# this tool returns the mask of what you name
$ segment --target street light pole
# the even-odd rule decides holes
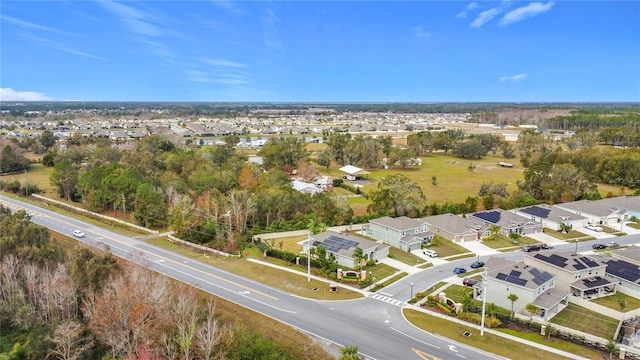
[[[307,249],[307,259],[308,281],[309,283],[311,279],[310,276],[310,231],[308,230]]]
[[[410,300],[413,299],[413,283],[412,281],[410,285],[411,287],[411,293]]]
[[[486,299],[486,286],[487,272],[486,267],[483,272],[482,279],[482,305],[481,326],[481,330],[480,335],[483,336],[484,334],[485,315]]]

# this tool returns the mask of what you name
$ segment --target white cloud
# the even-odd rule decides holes
[[[476,2],[472,2],[462,11],[460,13],[456,14],[456,18],[463,18],[463,19],[467,17],[467,11],[475,9],[477,7],[477,3]]]
[[[63,34],[68,34],[61,30],[54,28],[25,21],[11,17],[12,16],[2,15],[2,21],[7,23],[12,24],[24,29],[31,30],[35,30],[45,32],[51,32]]]
[[[219,0],[211,0],[212,4],[226,11],[235,15],[247,15],[248,13],[242,9],[239,5],[239,2],[235,1]]]
[[[111,1],[101,1],[100,4],[105,8],[120,18],[120,19],[131,32],[141,35],[148,36],[158,36],[162,33],[159,27],[153,23],[159,22],[151,15],[133,7]]]
[[[476,18],[469,26],[474,27],[478,28],[490,21],[496,16],[502,12],[502,9],[495,7],[497,8],[492,8],[488,10],[481,12]]]
[[[102,57],[87,53],[76,49],[64,43],[48,39],[33,35],[27,34],[19,34],[22,36],[38,44],[58,50],[76,55],[94,59],[99,60],[105,61],[106,59]]]
[[[53,99],[49,97],[42,93],[31,91],[17,91],[10,88],[0,88],[0,101],[49,101]]]
[[[517,75],[507,76],[501,76],[500,78],[500,82],[516,82],[524,80],[527,76],[527,74],[515,74]]]
[[[225,67],[242,68],[246,68],[245,64],[230,61],[222,59],[216,59],[206,58],[201,60],[204,60],[202,61],[208,64],[214,66]]]
[[[540,2],[534,2],[524,6],[520,7],[505,14],[500,21],[500,26],[507,26],[525,19],[530,18],[542,13],[546,12],[550,10],[554,4],[553,2],[542,3]]]
[[[431,33],[427,31],[425,31],[423,26],[421,25],[417,26],[414,26],[412,29],[414,36],[418,39],[431,37]]]

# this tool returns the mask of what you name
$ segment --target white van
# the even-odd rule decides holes
[[[438,257],[438,253],[433,250],[429,249],[425,249],[424,251],[423,249],[423,254],[428,256],[432,258]]]

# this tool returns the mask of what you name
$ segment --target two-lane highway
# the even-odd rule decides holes
[[[409,298],[408,292],[399,291],[390,297],[395,301],[384,301],[384,295],[348,301],[319,301],[302,298],[236,275],[114,232],[17,200],[0,196],[0,204],[15,211],[21,209],[30,214],[33,222],[70,237],[75,229],[81,230],[87,235],[77,240],[92,246],[108,249],[115,255],[143,265],[155,271],[278,320],[306,332],[343,346],[358,346],[360,353],[371,359],[496,359],[500,358],[415,328],[403,318],[400,305]],[[421,273],[414,275],[416,284],[435,282],[445,275],[439,273],[440,269],[428,269]],[[396,291],[392,288],[386,291]]]

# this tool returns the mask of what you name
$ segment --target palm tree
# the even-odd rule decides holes
[[[363,264],[362,263],[362,259],[364,258],[364,254],[362,248],[358,247],[356,247],[353,252],[353,253],[352,257],[356,260],[356,264],[359,265]],[[361,267],[364,269],[364,266]]]
[[[518,300],[518,296],[515,294],[512,293],[508,295],[508,300],[512,301],[511,302],[511,318],[513,318],[514,314],[514,303]]]
[[[537,313],[538,309],[539,308],[535,305],[531,303],[525,306],[526,311],[530,313],[531,319],[531,323],[533,323],[533,316]]]

